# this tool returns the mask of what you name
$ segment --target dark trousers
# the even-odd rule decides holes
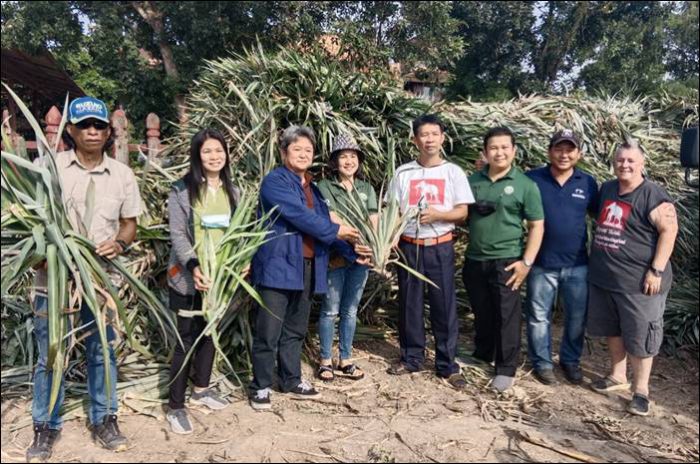
[[[202,337],[189,359],[185,362],[186,355],[191,350],[194,343],[201,334],[206,326],[206,321],[202,316],[188,317],[182,317],[177,315],[177,329],[183,345],[176,343],[170,374],[169,408],[174,409],[180,409],[184,407],[186,391],[191,367],[193,367],[193,383],[196,387],[205,388],[209,386],[215,352],[214,345],[210,336]],[[191,306],[179,309],[194,310],[201,310],[201,294],[197,293]],[[171,309],[175,309],[175,300],[179,300],[183,297],[179,295],[173,297],[171,289]],[[177,375],[181,368],[181,373]]]
[[[445,243],[432,246],[422,246],[401,242],[400,249],[404,256],[406,265],[427,277],[440,288],[437,288],[419,279],[400,267],[398,269],[399,293],[399,334],[401,362],[410,369],[420,369],[425,358],[424,292],[427,285],[432,330],[436,345],[436,371],[439,376],[446,377],[460,370],[455,361],[458,338],[458,325],[454,282],[455,264],[455,256],[453,242]]]
[[[284,290],[260,286],[258,290],[266,308],[259,307],[254,317],[254,333],[251,358],[254,378],[249,388],[252,393],[272,386],[276,358],[279,387],[282,392],[288,392],[301,384],[301,355],[303,344],[307,331],[314,285],[313,278],[314,271],[312,259],[304,259],[304,289],[300,291]]]
[[[514,376],[517,368],[520,349],[521,298],[519,291],[514,291],[505,284],[513,273],[504,269],[518,259],[478,261],[467,259],[463,272],[463,279],[475,317],[475,351],[474,356],[488,362],[495,360],[496,375]]]

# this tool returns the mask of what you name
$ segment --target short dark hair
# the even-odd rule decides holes
[[[75,141],[65,128],[64,129],[61,135],[61,138],[67,150],[74,150],[77,146]],[[110,122],[109,128],[110,130],[110,135],[102,149],[102,153],[107,152],[109,155],[109,152],[113,146],[115,141],[115,132],[114,128]],[[72,125],[69,121],[67,124]]]
[[[514,133],[507,127],[503,126],[498,126],[500,127],[495,127],[488,130],[483,139],[483,145],[484,151],[487,147],[488,141],[493,137],[499,136],[503,136],[505,135],[510,137],[512,145],[514,146],[516,145]]]
[[[442,121],[437,114],[424,114],[412,121],[412,128],[414,136],[417,135],[418,131],[421,126],[428,124],[433,124],[438,125],[443,133],[446,131],[446,126]]]

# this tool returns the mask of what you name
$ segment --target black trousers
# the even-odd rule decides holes
[[[252,350],[253,380],[249,387],[251,392],[271,387],[274,379],[275,360],[277,360],[277,375],[281,392],[291,391],[301,383],[301,354],[307,331],[314,286],[314,260],[304,259],[304,289],[300,291],[283,290],[266,287],[260,287],[258,291],[267,308],[258,307],[254,319],[254,332]]]
[[[424,282],[399,266],[398,270],[399,292],[399,334],[401,362],[410,369],[418,370],[422,367],[425,357],[424,294],[427,285],[431,325],[436,344],[436,371],[439,376],[446,377],[460,370],[455,361],[459,331],[456,307],[456,299],[454,283],[455,257],[453,242],[445,243],[432,246],[422,246],[401,242],[400,249],[404,256],[406,265],[424,275],[438,286],[438,288]]]
[[[514,291],[505,284],[513,273],[504,269],[518,259],[478,261],[467,259],[463,271],[463,279],[475,317],[475,351],[474,356],[488,362],[495,361],[497,375],[514,376],[517,368],[520,349],[521,300],[519,291]]]
[[[214,358],[215,350],[211,337],[206,336],[201,339],[193,354],[186,363],[185,358],[195,341],[199,337],[206,326],[206,322],[202,316],[188,317],[177,316],[177,329],[184,346],[176,344],[170,372],[169,405],[170,409],[180,409],[184,407],[186,390],[191,367],[193,371],[192,381],[196,387],[205,388],[209,386]],[[202,306],[200,293],[189,299],[170,290],[170,307],[174,310],[182,309],[189,310],[201,310]],[[185,306],[184,301],[190,302],[186,306],[178,308],[178,306]],[[177,374],[185,363],[184,367],[178,376]]]

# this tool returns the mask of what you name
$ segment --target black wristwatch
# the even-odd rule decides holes
[[[650,265],[649,270],[655,277],[662,277],[663,273],[663,271],[655,268],[656,267],[651,266]]]
[[[122,253],[126,253],[127,252],[129,248],[125,241],[124,241],[120,239],[116,239],[115,242],[120,245],[120,246],[122,249]]]

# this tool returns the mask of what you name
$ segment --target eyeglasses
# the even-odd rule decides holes
[[[81,130],[85,130],[91,127],[93,127],[98,130],[104,130],[109,127],[109,123],[93,119],[89,119],[87,120],[81,121],[75,124],[76,127]]]

